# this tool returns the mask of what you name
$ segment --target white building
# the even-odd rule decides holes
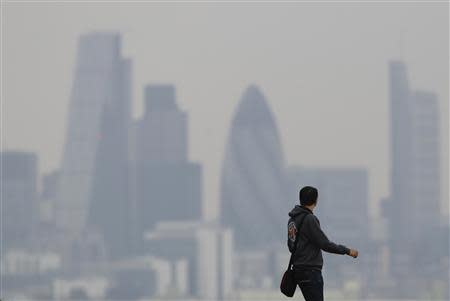
[[[233,290],[232,279],[233,238],[231,230],[222,228],[215,224],[197,221],[187,222],[159,222],[154,230],[145,234],[151,254],[170,261],[172,268],[171,285],[167,290],[167,295],[173,295],[175,290],[179,296],[214,300],[221,299],[229,299]]]
[[[2,274],[8,276],[32,275],[41,274],[45,274],[45,273],[59,270],[61,267],[61,259],[59,254],[49,252],[43,253],[34,253],[26,252],[22,250],[11,250],[5,254],[2,260],[3,269]]]
[[[61,300],[71,298],[73,293],[77,291],[82,291],[89,298],[104,298],[107,289],[109,285],[108,281],[106,277],[84,277],[86,278],[72,279],[68,280],[62,279],[56,279],[53,283],[53,298],[56,300]]]

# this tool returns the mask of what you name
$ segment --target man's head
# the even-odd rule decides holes
[[[300,204],[303,206],[311,206],[315,207],[318,197],[318,193],[317,189],[311,186],[305,186],[300,190],[299,195]]]

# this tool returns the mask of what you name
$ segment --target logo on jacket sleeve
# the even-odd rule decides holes
[[[288,224],[288,239],[293,242],[295,241],[297,233],[297,229],[294,221],[293,221]]]

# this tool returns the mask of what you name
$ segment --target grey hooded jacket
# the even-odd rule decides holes
[[[350,250],[345,246],[336,244],[329,240],[320,227],[320,223],[317,217],[308,208],[298,205],[297,205],[289,212],[288,231],[288,238],[287,242],[290,253],[294,252],[293,262],[294,268],[303,269],[314,269],[321,270],[323,265],[322,250],[330,253],[341,254],[349,254]],[[304,216],[304,219],[299,228],[299,224]],[[296,235],[299,230],[298,236]]]

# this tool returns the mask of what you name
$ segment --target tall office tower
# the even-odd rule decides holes
[[[121,36],[116,33],[95,32],[80,36],[74,83],[72,88],[69,111],[66,140],[62,161],[59,198],[56,214],[57,224],[66,234],[67,240],[76,239],[88,225],[98,230],[103,235],[113,257],[124,253],[128,220],[127,206],[128,198],[127,162],[128,158],[128,134],[131,96],[130,87],[130,60],[123,58],[121,52]]]
[[[437,243],[441,240],[435,230],[439,229],[440,213],[440,132],[439,122],[440,118],[437,96],[431,93],[419,91],[410,91],[405,64],[395,60],[389,64],[390,86],[391,123],[391,195],[389,201],[386,205],[386,215],[389,225],[389,240],[392,272],[399,283],[399,287],[401,292],[414,294],[421,284],[411,274],[413,266],[415,270],[420,270],[422,274],[433,274],[433,269],[422,252],[423,242],[433,240]]]
[[[221,223],[234,229],[236,245],[238,249],[266,248],[285,240],[285,227],[288,217],[287,213],[291,208],[287,197],[284,170],[284,159],[279,135],[274,118],[265,98],[258,87],[252,85],[245,90],[232,121],[222,168],[221,183]]]
[[[412,200],[413,204],[409,203],[414,209],[409,218],[420,223],[420,221],[434,223],[439,223],[440,211],[440,150],[441,146],[440,139],[440,114],[437,96],[433,93],[421,91],[416,91],[411,95],[412,137],[412,161],[410,178],[412,188],[411,192],[414,197]],[[408,230],[414,229],[414,232],[419,233],[424,226],[416,223]],[[423,200],[427,200],[427,210],[423,213]]]
[[[33,231],[38,222],[37,209],[37,192],[36,188],[37,176],[37,157],[34,153],[7,151],[1,153],[2,159],[2,188],[1,193],[3,213],[1,217],[2,231],[2,240],[5,250],[28,247],[32,237]]]
[[[110,102],[105,103],[103,110],[99,141],[95,161],[89,208],[88,225],[97,228],[104,238],[108,251],[112,257],[119,257],[131,254],[130,241],[131,237],[130,228],[130,217],[129,180],[129,140],[131,93],[130,89],[131,65],[130,60],[124,60],[120,67],[117,79],[122,93]]]
[[[144,92],[145,96],[145,113],[144,117],[140,122],[140,126],[138,129],[137,154],[138,160],[149,165],[164,165],[162,164],[172,165],[187,162],[187,115],[177,107],[175,92],[175,87],[171,85],[147,85]]]
[[[135,144],[135,152],[136,186],[135,190],[136,204],[136,219],[138,223],[135,228],[138,232],[138,240],[142,241],[144,232],[153,228],[156,222],[167,220],[189,220],[202,219],[202,199],[201,168],[199,164],[188,161],[187,148],[187,114],[179,109],[176,103],[175,87],[171,85],[148,85],[145,89],[145,115],[136,123]]]
[[[318,205],[314,212],[322,222],[321,227],[331,240],[351,247],[357,247],[364,255],[370,250],[369,245],[368,184],[368,173],[366,169],[362,168],[305,167],[293,166],[288,168],[289,188],[290,195],[298,195],[300,187],[311,186],[318,188]],[[350,265],[337,256],[329,256],[325,254],[327,266],[325,273],[328,277],[330,285],[336,287],[342,287],[347,279],[363,279],[368,271],[367,258],[361,257],[359,265]]]
[[[407,216],[415,210],[408,203],[413,204],[412,184],[409,178],[412,168],[412,136],[411,93],[406,71],[406,66],[401,62],[391,62],[389,67],[390,85],[390,90],[391,150],[391,198],[389,204],[390,210],[387,210],[389,227],[391,235],[389,235],[391,241],[394,245],[391,246],[391,253],[394,249],[398,251],[404,243],[396,243],[397,239],[402,237],[408,230],[409,224],[412,220]],[[417,234],[413,235],[417,238]]]

